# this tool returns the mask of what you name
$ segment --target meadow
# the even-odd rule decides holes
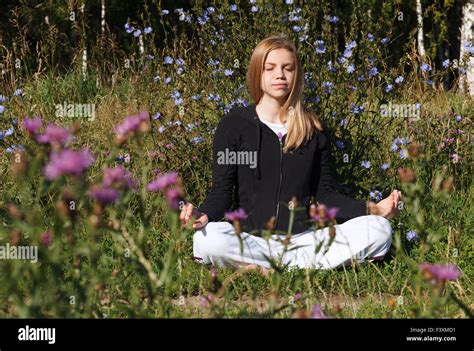
[[[473,168],[473,100],[459,84],[465,74],[467,61],[474,55],[473,43],[464,43],[466,53],[462,60],[437,60],[433,56],[420,57],[413,47],[415,34],[408,15],[400,22],[400,6],[390,0],[377,11],[369,12],[372,2],[363,0],[349,10],[336,10],[327,2],[297,5],[295,1],[203,5],[202,1],[187,9],[164,8],[157,0],[144,5],[142,15],[102,30],[96,19],[97,35],[91,40],[91,9],[76,9],[74,21],[70,20],[70,9],[57,6],[47,25],[27,21],[28,13],[12,13],[12,33],[18,28],[16,46],[2,50],[2,86],[0,92],[0,247],[37,247],[37,261],[13,259],[0,251],[0,317],[103,317],[380,318],[472,318],[474,313]],[[182,227],[177,216],[184,201],[200,205],[211,188],[212,140],[218,121],[235,106],[252,104],[244,84],[247,62],[256,43],[270,33],[285,32],[297,45],[305,74],[305,102],[329,125],[333,139],[334,172],[341,192],[359,199],[378,201],[397,188],[404,194],[399,216],[391,220],[394,231],[391,253],[383,262],[356,264],[336,270],[289,270],[277,265],[268,275],[255,271],[222,269],[196,264],[192,259],[192,229]],[[41,28],[43,40],[35,49],[28,41],[35,28],[21,27],[21,19]],[[175,171],[179,178],[167,177]]]

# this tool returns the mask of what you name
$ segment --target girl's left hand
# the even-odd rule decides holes
[[[394,217],[399,214],[399,202],[402,198],[401,192],[395,189],[388,197],[375,204],[373,203],[368,205],[371,209],[370,213],[385,217],[385,218],[390,219]]]

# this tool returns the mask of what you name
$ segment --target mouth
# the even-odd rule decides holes
[[[287,88],[287,84],[275,84],[272,86],[276,89],[285,89]]]

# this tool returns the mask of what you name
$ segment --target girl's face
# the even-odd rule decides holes
[[[296,67],[293,53],[285,49],[276,49],[269,52],[266,59],[262,76],[261,86],[265,96],[265,94],[274,99],[284,102],[290,91],[291,85],[292,87]]]

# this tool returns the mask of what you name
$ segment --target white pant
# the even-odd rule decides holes
[[[235,233],[233,225],[227,222],[210,222],[204,227],[195,231],[193,242],[193,249],[195,260],[207,264],[211,263],[216,266],[237,268],[243,265],[254,264],[268,268],[272,267],[265,256],[278,260],[289,267],[302,268],[330,269],[349,264],[354,260],[361,263],[367,260],[382,259],[389,249],[391,244],[392,229],[388,220],[383,217],[374,215],[367,215],[354,218],[336,226],[336,236],[329,246],[329,228],[325,228],[314,231],[310,229],[302,233],[293,235],[286,250],[281,240],[285,236],[273,235],[268,241],[263,238],[245,233],[240,234],[243,244],[243,252],[241,252],[240,240]]]

